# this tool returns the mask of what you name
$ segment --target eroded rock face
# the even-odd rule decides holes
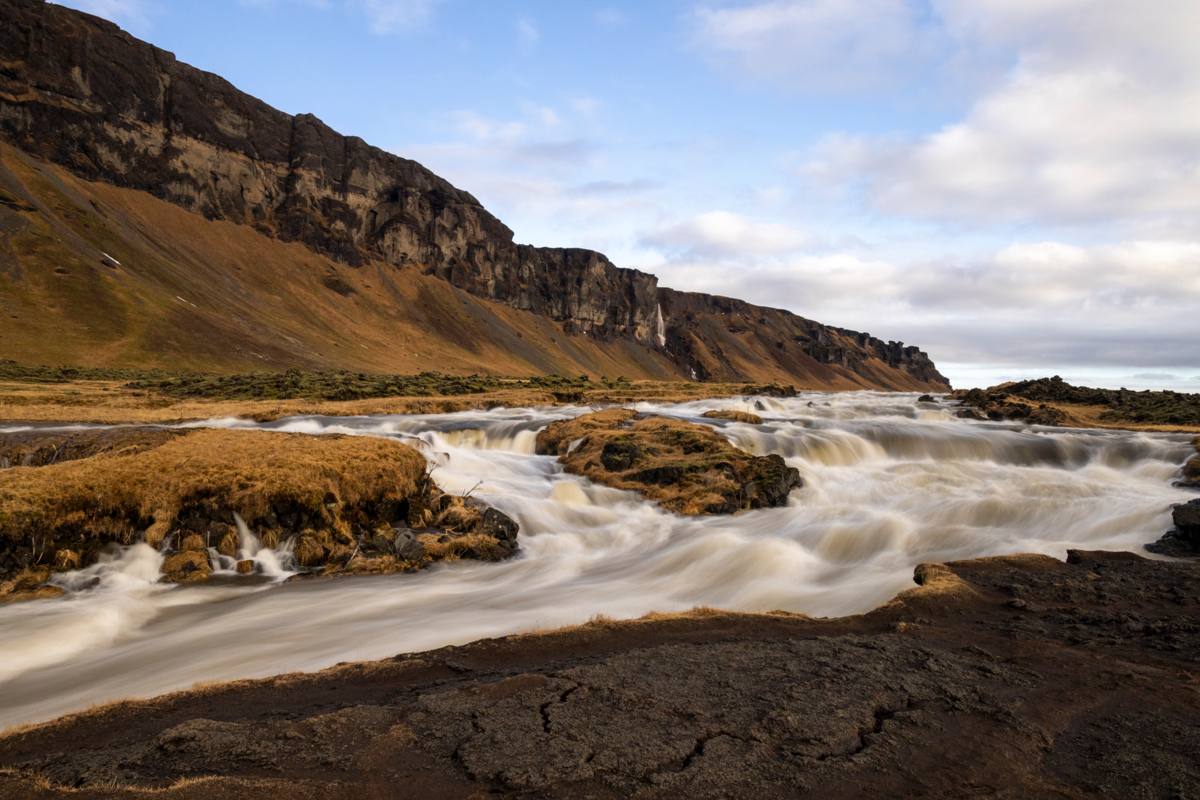
[[[949,385],[919,349],[816,323],[783,311],[763,308],[732,299],[660,288],[654,275],[614,266],[602,253],[576,248],[542,248],[514,243],[512,231],[484,209],[476,199],[416,163],[338,133],[310,114],[287,115],[240,91],[221,78],[180,62],[170,53],[129,36],[111,23],[38,0],[0,0],[0,135],[32,154],[65,165],[82,176],[148,192],[208,217],[247,225],[283,240],[301,242],[316,251],[352,265],[373,261],[416,266],[469,292],[557,320],[570,332],[628,339],[668,357],[683,375],[703,380],[746,379],[734,364],[757,360],[810,381],[887,388],[919,388]]]
[[[635,491],[677,513],[693,515],[735,513],[742,510],[785,505],[791,490],[803,485],[798,471],[777,455],[755,456],[738,449],[709,427],[661,417],[645,416],[628,409],[612,409],[552,423],[537,436],[536,449],[539,454],[556,455],[568,471],[616,488]]]

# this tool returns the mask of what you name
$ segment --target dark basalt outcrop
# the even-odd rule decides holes
[[[1174,528],[1166,533],[1158,541],[1145,545],[1148,551],[1175,557],[1200,557],[1200,498],[1174,507],[1171,514]]]
[[[781,310],[761,308],[732,299],[660,289],[653,275],[614,266],[603,254],[583,249],[534,247],[514,243],[512,231],[484,209],[476,199],[416,163],[338,133],[310,114],[288,115],[240,91],[221,78],[195,68],[97,18],[35,0],[0,0],[0,135],[33,155],[65,165],[84,177],[145,191],[208,217],[244,224],[282,240],[301,242],[316,251],[353,266],[373,261],[416,266],[469,292],[559,321],[567,331],[628,340],[667,354],[682,375],[704,380],[748,378],[746,363],[764,360],[818,383],[906,389],[949,386],[925,354],[916,348],[818,324]]]
[[[1131,554],[1071,552],[1067,561],[1028,555],[921,566],[915,575],[921,586],[865,616],[823,620],[780,614],[694,613],[487,641],[326,671],[212,686],[150,700],[115,704],[0,737],[0,796],[27,798],[308,798],[326,800],[378,797],[750,798],[975,797],[1014,798],[1187,798],[1200,793],[1195,754],[1200,746],[1200,701],[1194,685],[1200,650],[1200,564],[1146,560]]]

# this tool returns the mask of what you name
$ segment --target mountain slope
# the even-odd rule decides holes
[[[616,267],[598,252],[514,244],[512,232],[469,195],[413,162],[336,133],[311,115],[289,116],[95,17],[34,0],[0,0],[0,136],[18,148],[4,150],[0,294],[17,313],[0,318],[0,344],[9,358],[235,369],[251,364],[510,371],[578,370],[643,377],[786,380],[813,386],[939,389],[947,384],[922,351],[738,301],[659,288],[653,275]],[[101,253],[112,253],[120,268],[101,267]],[[76,266],[70,279],[57,272],[65,258]]]

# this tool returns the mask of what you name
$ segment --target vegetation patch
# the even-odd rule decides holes
[[[719,419],[757,425],[763,424],[763,418],[756,414],[748,412],[733,410],[711,410],[706,412],[702,415],[704,418]]]
[[[615,488],[636,491],[673,512],[689,515],[734,513],[741,510],[785,504],[790,490],[803,484],[797,470],[788,466],[779,455],[757,457],[738,449],[708,426],[653,416],[645,416],[628,409],[612,409],[552,423],[538,435],[536,447],[539,454],[555,455],[568,471]]]
[[[207,578],[213,567],[213,553],[233,558],[241,547],[235,515],[239,515],[266,547],[277,548],[290,540],[297,565],[318,572],[376,572],[418,568],[442,558],[503,558],[516,551],[517,524],[504,515],[470,499],[443,494],[429,476],[424,458],[412,448],[391,440],[366,437],[318,436],[259,431],[194,430],[183,434],[130,430],[92,438],[95,453],[70,460],[47,460],[40,466],[18,466],[0,470],[0,580],[15,581],[12,590],[26,586],[16,578],[31,571],[76,569],[94,562],[105,548],[143,541],[165,553],[164,574],[175,581]],[[437,546],[425,547],[421,539],[430,535]]]
[[[986,389],[974,389],[957,394],[962,405],[990,418],[1020,418],[1044,424],[1071,424],[1071,407],[1098,408],[1098,421],[1115,424],[1186,426],[1200,426],[1200,394],[1190,394],[1171,391],[1136,391],[1125,389],[1103,389],[1074,386],[1056,376],[1004,384]]]
[[[342,371],[305,371],[292,369],[282,372],[249,373],[226,375],[187,375],[136,380],[129,383],[128,388],[154,391],[172,398],[239,399],[277,399],[354,400],[393,396],[450,396],[483,393],[500,389],[538,389],[569,390],[589,387],[591,383],[587,377],[570,378],[554,375],[521,379],[509,379],[487,375],[456,376],[427,371],[416,375],[389,375]]]

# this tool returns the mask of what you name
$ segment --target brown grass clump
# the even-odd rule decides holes
[[[170,423],[231,416],[267,421],[293,415],[432,414],[499,407],[540,406],[568,404],[593,405],[644,402],[679,402],[774,392],[773,387],[740,383],[708,383],[669,381],[626,381],[594,382],[569,392],[533,385],[531,381],[513,379],[512,385],[476,393],[450,395],[384,396],[339,400],[304,397],[250,399],[238,398],[180,397],[152,387],[139,389],[119,380],[64,379],[46,383],[0,377],[0,420],[23,421],[85,422],[107,424],[138,423]]]
[[[756,425],[763,425],[763,418],[756,414],[748,412],[733,410],[710,410],[701,415],[705,418],[726,420]]]
[[[276,545],[282,536],[299,532],[304,546],[320,548],[323,556],[353,543],[352,527],[407,519],[411,499],[426,491],[425,461],[416,451],[394,441],[364,437],[314,436],[257,431],[196,430],[145,450],[107,452],[88,458],[41,466],[0,470],[0,571],[25,563],[54,563],[58,552],[68,550],[87,564],[105,542],[131,544],[144,533],[148,543],[157,547],[169,536],[177,546],[200,536],[213,547],[230,534],[233,512],[241,515],[268,545]]]
[[[537,436],[537,453],[556,455],[568,471],[616,488],[636,491],[674,512],[690,515],[732,513],[745,509],[783,505],[791,489],[801,485],[800,475],[777,455],[757,457],[740,450],[707,426],[659,417],[646,417],[628,409],[613,409],[553,423]]]

